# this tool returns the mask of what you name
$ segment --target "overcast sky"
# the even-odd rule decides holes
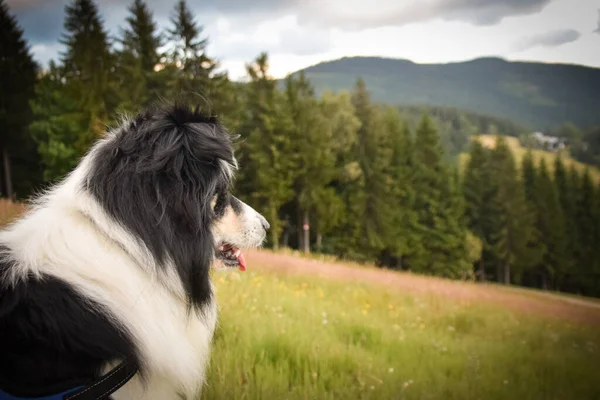
[[[419,63],[430,63],[462,61],[484,56],[497,56],[509,59],[582,64],[600,67],[600,0],[187,0],[209,39],[209,54],[219,59],[232,78],[244,77],[244,64],[264,50],[270,54],[272,75],[278,77],[316,63],[345,56],[378,56],[409,59]],[[64,7],[70,0],[7,0],[9,7],[21,24],[37,60],[46,65],[50,59],[56,59],[61,48],[58,38],[63,30]],[[108,30],[115,35],[124,24],[129,1],[115,0],[96,0]],[[175,0],[147,0],[161,29],[169,26]]]

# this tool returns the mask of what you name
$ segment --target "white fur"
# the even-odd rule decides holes
[[[209,349],[217,318],[216,304],[212,300],[199,312],[188,312],[182,285],[174,268],[163,268],[167,273],[160,273],[150,252],[144,246],[103,211],[99,204],[91,196],[80,189],[89,172],[90,158],[88,154],[75,171],[53,190],[41,197],[31,211],[7,230],[0,232],[0,241],[13,249],[12,256],[16,262],[12,280],[24,279],[28,274],[54,276],[69,283],[83,294],[109,309],[120,324],[131,332],[148,376],[145,387],[137,375],[113,395],[115,399],[176,399],[179,392],[188,398],[194,398],[200,391],[203,384]],[[242,244],[256,246],[263,240],[258,236],[260,223],[258,214],[246,205],[244,217],[234,225],[237,230],[248,232]],[[231,224],[227,230],[221,227],[215,235],[221,239],[228,239],[233,232]]]

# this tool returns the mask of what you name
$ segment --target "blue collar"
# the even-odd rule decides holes
[[[103,376],[86,386],[81,386],[70,389],[67,391],[42,397],[17,397],[9,394],[0,389],[0,400],[93,400],[106,399],[112,394],[128,382],[138,371],[137,362],[133,358],[127,359]]]
[[[42,397],[17,397],[9,394],[5,392],[0,389],[0,400],[64,400],[66,395],[73,393],[84,387],[80,386],[82,387],[77,387],[61,393],[46,396]]]

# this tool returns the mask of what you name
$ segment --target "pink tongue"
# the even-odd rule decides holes
[[[245,271],[246,269],[246,262],[242,253],[240,251],[239,257],[238,255],[239,268],[237,268],[241,271]]]

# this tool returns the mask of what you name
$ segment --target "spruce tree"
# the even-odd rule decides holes
[[[455,181],[442,164],[443,152],[439,142],[439,136],[427,116],[424,116],[416,132],[414,156],[416,165],[414,186],[415,194],[415,208],[418,214],[418,220],[425,252],[419,259],[415,259],[411,265],[416,271],[450,277],[459,277],[464,276],[473,268],[467,263],[466,242],[466,230],[459,219],[460,199],[460,192]]]
[[[589,295],[593,295],[596,291],[599,271],[598,266],[599,261],[597,235],[598,226],[596,225],[597,219],[595,212],[597,208],[597,196],[594,184],[588,169],[586,169],[578,186],[578,191],[575,208],[575,216],[578,229],[579,246],[576,260],[578,273],[578,281],[582,294]],[[571,175],[575,177],[576,173]]]
[[[35,118],[30,127],[31,134],[36,143],[43,167],[43,176],[44,180],[51,182],[62,177],[75,167],[82,152],[77,149],[75,145],[79,138],[84,121],[84,115],[79,109],[78,100],[68,95],[62,69],[51,61],[48,71],[41,77],[36,86],[36,96],[32,104],[32,108]]]
[[[37,67],[30,53],[29,48],[23,36],[23,31],[18,25],[16,20],[10,13],[4,0],[0,0],[0,42],[2,46],[0,53],[0,131],[4,133],[0,134],[0,169],[2,173],[0,177],[0,194],[10,198],[28,195],[31,187],[37,183],[39,178],[36,169],[38,162],[34,143],[30,140],[27,129],[32,117],[29,101],[33,98]]]
[[[282,93],[276,90],[276,81],[268,75],[268,56],[263,53],[251,64],[246,67],[250,79],[247,96],[248,100],[246,118],[239,130],[245,140],[241,148],[239,161],[243,171],[239,180],[241,192],[247,194],[247,201],[267,218],[271,225],[271,246],[278,248],[283,226],[279,213],[282,206],[294,196],[293,187],[296,171],[291,140],[291,134],[293,127],[290,113]]]
[[[390,220],[391,226],[388,235],[385,239],[390,258],[388,265],[397,268],[405,268],[409,266],[412,259],[422,257],[424,252],[422,241],[419,235],[418,215],[414,207],[415,196],[414,183],[414,174],[415,164],[413,154],[413,142],[408,125],[401,120],[398,111],[393,108],[388,108],[384,117],[385,129],[390,142],[390,147],[392,152],[391,157],[390,169],[387,173],[389,177],[388,191],[386,192],[387,206],[391,212]]]
[[[161,91],[156,78],[154,70],[161,60],[159,49],[162,45],[162,40],[152,14],[144,0],[134,0],[128,9],[130,14],[126,19],[127,25],[122,31],[120,40],[123,47],[119,54],[119,75],[123,101],[122,104],[125,108],[134,110],[140,107],[149,105],[160,95]]]
[[[538,187],[539,183],[539,174],[531,150],[528,150],[522,159],[521,172],[526,202],[526,220],[530,228],[530,234],[527,243],[526,251],[521,261],[521,265],[527,278],[523,283],[527,285],[540,286],[539,270],[547,251],[546,245],[543,239],[543,232],[540,231],[538,222],[541,217],[540,212]]]
[[[441,247],[446,257],[446,265],[441,264],[435,273],[440,276],[444,276],[452,278],[469,279],[473,278],[473,266],[469,259],[467,244],[468,231],[466,221],[464,217],[465,209],[465,202],[462,194],[460,174],[457,166],[452,166],[448,172],[448,178],[442,186],[441,209],[441,217],[438,221],[439,224],[438,231],[446,237]]]
[[[566,257],[564,265],[565,275],[561,285],[561,290],[571,291],[574,289],[572,279],[575,267],[576,251],[578,244],[578,233],[576,223],[576,216],[575,212],[577,188],[573,187],[567,170],[563,161],[562,156],[559,155],[555,160],[554,171],[554,182],[564,218],[564,229],[566,252]]]
[[[496,273],[496,281],[511,284],[511,271],[514,267],[522,265],[526,257],[527,245],[531,234],[530,227],[531,221],[528,221],[528,216],[523,185],[519,180],[515,164],[514,156],[502,136],[498,136],[495,147],[491,154],[490,161],[490,166],[492,189],[492,195],[490,199],[490,247],[497,268]]]
[[[542,158],[539,169],[539,173],[535,184],[537,201],[536,202],[538,214],[537,226],[546,249],[543,259],[540,271],[543,288],[555,288],[559,287],[567,271],[565,267],[567,260],[564,216],[556,189],[547,167],[545,160]]]
[[[171,54],[171,59],[185,69],[187,63],[188,72],[195,72],[193,68],[202,66],[195,64],[196,59],[205,52],[208,41],[206,38],[202,39],[200,37],[203,31],[203,27],[196,22],[194,17],[185,0],[179,0],[175,6],[174,15],[171,17],[172,29],[168,29],[169,39],[175,44]]]
[[[353,153],[357,140],[357,134],[361,124],[356,115],[350,93],[344,92],[337,94],[326,92],[322,95],[319,105],[321,114],[328,123],[328,129],[331,133],[332,140],[331,144],[334,157],[335,176],[322,195],[327,197],[324,201],[318,202],[315,211],[317,222],[316,247],[330,252],[346,256],[356,250],[349,239],[347,228],[349,223],[353,223],[347,215],[357,205],[353,200],[356,195],[357,180],[363,178]],[[330,234],[327,243],[321,243],[324,234]]]
[[[490,250],[490,240],[489,217],[491,211],[489,205],[492,190],[490,177],[489,158],[489,151],[479,141],[474,139],[472,142],[468,161],[465,169],[463,181],[463,194],[465,202],[465,216],[467,227],[482,243],[482,255],[478,263],[477,271],[477,275],[480,280],[486,280],[486,264],[489,260],[487,254]]]
[[[103,22],[96,5],[93,0],[73,0],[71,4],[66,6],[66,16],[64,24],[65,31],[62,36],[61,43],[67,47],[61,58],[64,74],[64,78],[68,83],[67,89],[78,102],[80,107],[86,114],[89,125],[85,128],[88,134],[83,136],[81,146],[86,148],[91,141],[90,136],[97,135],[103,130],[100,126],[100,121],[106,121],[116,105],[117,100],[115,86],[111,79],[115,64],[115,59],[111,51],[107,33],[103,26]]]
[[[593,261],[592,272],[592,281],[590,287],[590,294],[596,297],[600,297],[600,255],[597,250],[594,254],[595,256]],[[594,243],[600,243],[600,184],[597,184],[595,190],[594,201],[595,205],[592,210],[592,218],[594,222],[595,232]]]
[[[217,73],[218,62],[209,56],[206,51],[208,43],[208,38],[202,38],[204,27],[197,23],[185,0],[179,0],[175,6],[174,14],[171,18],[172,28],[168,30],[168,37],[173,46],[169,59],[174,67],[174,80],[171,84],[170,97],[192,96],[198,102],[198,95],[213,109],[220,109],[223,103],[220,94],[222,87],[227,85],[228,81],[226,74]]]
[[[287,100],[293,123],[291,137],[294,147],[295,162],[298,168],[294,183],[300,228],[298,233],[299,247],[306,253],[310,251],[310,230],[311,222],[315,220],[314,214],[319,204],[325,201],[335,201],[326,188],[335,176],[335,155],[333,151],[332,134],[328,123],[320,112],[319,106],[313,89],[302,72],[297,79],[291,76],[286,79],[285,86]]]
[[[356,221],[359,225],[358,234],[358,246],[366,257],[371,259],[377,256],[385,247],[385,239],[390,233],[391,224],[390,217],[391,209],[386,204],[386,195],[387,185],[385,172],[389,167],[391,154],[387,137],[383,129],[382,118],[381,114],[371,103],[370,95],[363,80],[359,78],[352,94],[352,99],[356,112],[357,117],[361,123],[358,133],[358,138],[355,150],[355,156],[361,171],[360,191],[361,195],[358,199]]]
[[[339,229],[343,234],[338,238],[335,248],[339,256],[361,260],[372,260],[373,254],[372,247],[368,245],[368,251],[364,253],[363,248],[366,239],[364,233],[366,228],[362,223],[365,216],[366,208],[365,176],[364,172],[365,160],[365,142],[369,124],[372,119],[373,112],[366,86],[362,79],[358,79],[351,94],[351,103],[355,118],[358,123],[355,136],[347,153],[344,157],[342,176],[344,184],[340,191],[346,210],[345,217]]]
[[[158,28],[152,14],[147,5],[143,0],[134,0],[128,9],[130,13],[126,20],[128,27],[123,30],[122,35],[122,42],[126,50],[132,53],[139,62],[141,70],[148,73],[153,72],[155,67],[160,61],[161,56],[159,49],[162,45],[162,39],[158,32]]]
[[[104,133],[106,124],[111,122],[108,117],[113,115],[118,102],[116,84],[113,79],[114,58],[110,51],[109,42],[96,6],[92,0],[75,0],[66,7],[65,30],[61,40],[67,49],[62,55],[62,66],[51,63],[49,71],[42,77],[36,89],[37,95],[32,105],[35,117],[31,130],[44,164],[44,175],[47,180],[53,180],[61,177],[73,167],[95,139]]]

